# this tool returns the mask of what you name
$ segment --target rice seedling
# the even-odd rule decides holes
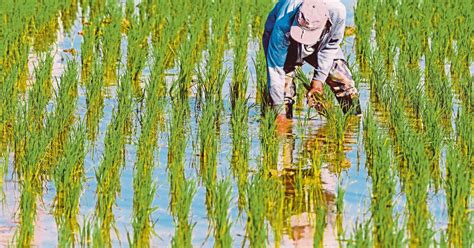
[[[260,141],[262,161],[261,164],[264,172],[269,172],[276,169],[278,164],[278,140],[275,134],[276,130],[276,126],[274,121],[275,119],[275,113],[269,109],[263,116],[261,121],[260,134]]]
[[[85,144],[86,136],[85,129],[82,125],[73,129],[68,138],[64,146],[64,154],[59,161],[58,165],[54,170],[53,175],[53,179],[55,183],[57,192],[53,204],[54,214],[58,228],[58,246],[74,246],[78,240],[77,237],[80,228],[77,219],[79,211],[79,201],[82,193],[83,185],[85,179],[84,174],[84,160],[86,153]]]
[[[395,195],[395,181],[392,170],[394,164],[390,148],[391,145],[387,137],[379,131],[375,123],[372,110],[370,109],[365,113],[364,133],[367,156],[368,157],[369,173],[372,179],[372,201],[371,206],[373,233],[373,241],[375,246],[380,247],[393,245],[398,246],[402,246],[403,233],[397,230],[397,224],[393,217],[393,199]]]
[[[239,35],[234,35],[234,58],[233,75],[231,85],[231,100],[233,106],[237,99],[245,99],[247,92],[248,77],[247,72],[247,59],[248,39],[250,32],[248,23],[249,19],[249,12],[245,6],[247,6],[247,0],[242,0],[244,1],[235,7],[239,8],[235,11],[239,14],[235,18],[233,23],[234,25],[234,32]]]
[[[127,18],[130,22],[130,27],[128,31],[127,38],[127,68],[128,72],[132,77],[132,82],[133,86],[134,96],[141,96],[142,92],[140,84],[140,80],[143,69],[147,61],[148,48],[149,24],[148,20],[140,21],[139,16],[133,15]]]
[[[78,69],[77,62],[73,60],[70,60],[67,65],[64,74],[61,76],[57,94],[54,113],[50,114],[46,119],[46,128],[48,131],[50,141],[48,149],[47,160],[46,164],[44,166],[46,171],[45,174],[50,174],[49,170],[57,165],[59,159],[63,153],[64,143],[71,127],[74,123],[75,119],[76,104],[78,93]]]
[[[104,75],[105,85],[116,85],[118,66],[120,59],[120,47],[122,35],[121,33],[121,29],[122,11],[118,2],[114,1],[107,1],[106,7],[107,13],[103,18],[100,23],[100,31],[101,35],[99,36],[101,45],[101,50],[103,58],[104,68]]]
[[[252,181],[247,184],[247,206],[246,211],[248,219],[246,225],[246,239],[248,239],[250,243],[250,247],[265,247],[267,236],[267,227],[265,223],[265,218],[266,214],[265,203],[260,196],[265,195],[266,185],[264,178],[260,175],[255,175],[252,179]]]
[[[344,199],[345,191],[340,181],[339,184],[337,188],[336,201],[336,230],[339,244],[341,247],[345,234],[343,227],[344,207]]]
[[[93,63],[93,69],[92,74],[86,82],[86,103],[87,107],[86,114],[86,125],[87,129],[88,139],[94,143],[96,139],[98,131],[100,119],[102,118],[103,114],[104,98],[103,94],[102,89],[104,85],[103,75],[104,69],[103,65],[100,60],[96,59]]]
[[[14,128],[15,132],[15,167],[20,180],[19,184],[21,193],[19,207],[19,228],[16,235],[16,242],[18,246],[30,246],[34,236],[34,230],[36,215],[37,200],[42,193],[42,171],[41,163],[47,151],[47,147],[49,140],[47,132],[42,129],[38,129],[31,126],[27,118],[30,106],[21,104],[19,110]],[[22,145],[22,148],[16,147],[18,145]]]
[[[98,60],[93,58],[99,53],[98,44],[99,26],[98,28],[99,19],[95,19],[83,24],[83,29],[82,33],[83,41],[81,44],[81,81],[85,86],[89,82],[92,68],[94,68],[94,61]],[[104,74],[100,74],[101,76]]]
[[[138,142],[138,151],[137,160],[135,164],[134,181],[133,216],[132,225],[134,230],[131,245],[135,247],[149,247],[151,236],[155,234],[153,221],[151,215],[155,209],[152,205],[156,191],[157,184],[153,177],[153,170],[156,166],[154,160],[154,153],[160,132],[163,131],[163,120],[164,110],[166,106],[165,91],[165,83],[162,77],[162,71],[160,61],[160,57],[155,57],[154,72],[146,88],[147,95],[145,99],[146,103],[146,108],[141,120],[141,131],[140,138]]]
[[[449,221],[447,233],[449,246],[458,247],[467,247],[472,246],[472,224],[472,217],[469,213],[469,199],[472,192],[472,185],[470,181],[472,171],[469,167],[469,160],[463,159],[462,150],[457,144],[450,144],[448,147],[446,162],[446,171],[447,169],[445,187]]]
[[[232,148],[232,157],[231,164],[234,178],[236,178],[239,196],[238,201],[239,212],[243,212],[246,202],[245,189],[247,182],[249,167],[250,139],[248,132],[248,116],[249,110],[247,100],[237,100],[234,105],[231,118],[232,136],[233,147]]]
[[[210,217],[215,219],[211,219],[211,222],[213,222],[214,230],[214,247],[220,247],[218,248],[228,247],[232,247],[232,242],[231,229],[232,223],[229,216],[229,210],[232,198],[231,191],[231,181],[227,178],[216,183],[215,194],[215,199],[213,213]]]
[[[97,199],[93,240],[94,245],[101,246],[108,246],[111,244],[110,231],[116,221],[113,212],[113,207],[117,196],[121,190],[120,180],[121,172],[124,166],[125,160],[125,145],[127,141],[130,114],[132,110],[131,99],[131,85],[130,76],[125,75],[119,85],[118,96],[118,108],[113,112],[112,122],[109,124],[104,142],[105,144],[105,149],[102,160],[96,172],[97,186]]]
[[[185,179],[179,182],[179,190],[181,193],[177,198],[177,205],[181,207],[176,209],[176,213],[174,214],[175,230],[175,234],[171,242],[172,247],[185,247],[187,248],[192,247],[192,233],[194,226],[190,221],[190,216],[191,206],[192,200],[196,192],[196,186],[194,181]]]

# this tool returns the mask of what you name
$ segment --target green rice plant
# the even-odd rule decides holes
[[[472,164],[474,163],[474,140],[472,130],[474,130],[474,116],[471,111],[466,107],[464,106],[459,109],[455,122],[456,126],[456,142],[461,150],[464,158]]]
[[[56,195],[54,200],[53,211],[58,229],[58,244],[61,246],[74,246],[78,240],[77,237],[80,228],[77,220],[77,216],[79,212],[79,203],[85,179],[84,160],[86,154],[85,143],[86,136],[85,129],[81,124],[78,127],[74,128],[65,142],[63,155],[59,161],[58,165],[53,172],[53,178],[56,188]]]
[[[399,29],[396,28],[399,23],[397,23],[396,12],[398,2],[390,1],[380,0],[375,2],[375,8],[374,12],[375,22],[374,28],[375,32],[375,38],[379,51],[383,54],[385,59],[384,64],[386,69],[387,75],[390,79],[393,69],[394,65],[393,64],[396,53],[396,49],[398,38],[395,32]],[[363,38],[369,39],[370,35]]]
[[[352,115],[351,111],[344,113],[341,107],[327,104],[328,105],[324,110],[328,123],[329,128],[333,130],[332,134],[334,134],[334,138],[338,151],[343,151],[344,147],[344,142],[346,130],[349,124],[350,118]]]
[[[250,242],[250,247],[266,247],[267,233],[267,227],[265,223],[265,219],[266,213],[265,203],[261,198],[266,192],[266,186],[264,178],[260,175],[255,175],[252,179],[247,186],[247,206],[246,211],[248,219],[246,225],[246,237]]]
[[[263,166],[263,170],[268,173],[269,172],[276,169],[278,164],[278,140],[276,136],[276,126],[274,121],[275,119],[275,114],[272,110],[268,110],[264,115],[261,120],[260,135],[260,145],[261,149],[262,159],[261,165]]]
[[[69,1],[64,1],[62,4],[60,14],[61,12],[61,18],[65,32],[68,33],[70,32],[75,20],[76,20],[78,9],[78,1],[76,0],[67,0]]]
[[[47,116],[45,125],[49,136],[50,142],[48,146],[48,151],[46,155],[46,162],[44,166],[45,174],[50,174],[50,170],[56,166],[63,153],[64,144],[69,132],[70,128],[74,123],[75,119],[76,104],[78,95],[78,85],[79,81],[78,76],[78,65],[76,61],[72,60],[67,63],[66,68],[62,76],[61,76],[57,94],[55,101],[55,111]]]
[[[82,34],[83,38],[83,42],[81,44],[81,82],[85,85],[90,81],[90,77],[95,64],[93,63],[98,59],[94,59],[94,56],[97,56],[98,52],[98,45],[99,26],[98,28],[99,19],[94,19],[89,22],[83,24],[83,30]]]
[[[283,237],[285,225],[285,217],[287,217],[285,212],[285,187],[282,181],[275,177],[267,178],[268,186],[268,190],[265,196],[265,200],[267,212],[266,217],[270,225],[273,232],[273,236],[275,247],[280,247],[280,244]]]
[[[92,73],[85,85],[86,89],[86,126],[87,130],[88,138],[93,144],[97,137],[100,119],[101,119],[103,115],[104,99],[102,88],[104,87],[104,83],[103,76],[104,68],[102,64],[99,59],[95,60],[94,59]]]
[[[266,111],[266,107],[269,106],[270,101],[269,96],[267,90],[267,75],[266,60],[264,51],[261,47],[257,53],[256,58],[254,62],[254,64],[256,71],[256,83],[257,87],[256,94],[256,101],[261,104],[260,105],[262,116],[265,111]]]
[[[372,215],[373,237],[374,246],[381,247],[394,245],[397,246],[402,246],[403,238],[403,233],[397,230],[393,215],[393,200],[396,191],[395,186],[396,183],[394,179],[392,170],[394,163],[390,149],[391,145],[387,137],[379,131],[375,123],[372,110],[369,108],[365,115],[364,130],[364,135],[366,143],[366,147],[369,167],[369,174],[372,179],[372,201],[370,207]]]
[[[100,27],[100,31],[101,35],[99,36],[101,45],[101,49],[103,58],[104,70],[104,75],[105,85],[115,85],[117,80],[118,65],[120,61],[121,51],[120,52],[121,37],[121,29],[122,11],[118,2],[114,1],[107,1],[106,7],[107,9],[107,13],[105,17],[101,20]]]
[[[347,243],[347,247],[354,248],[371,247],[375,246],[371,238],[371,233],[370,224],[369,222],[363,223],[358,223],[358,221],[355,225],[354,231],[353,231],[350,239]]]
[[[356,3],[354,11],[354,21],[357,28],[357,33],[355,39],[356,54],[357,54],[356,58],[362,72],[366,73],[368,69],[367,66],[371,56],[371,48],[370,39],[373,26],[375,11],[375,0],[361,0]]]
[[[99,246],[110,245],[111,241],[110,236],[110,229],[114,226],[115,218],[113,214],[113,207],[117,196],[121,190],[120,180],[121,172],[124,166],[125,160],[125,149],[130,121],[130,115],[132,110],[131,99],[131,83],[129,75],[125,75],[119,85],[118,94],[118,108],[113,112],[112,122],[109,124],[104,141],[105,145],[105,150],[102,160],[96,173],[97,183],[97,202],[95,212],[96,217],[95,221],[93,237],[93,244]]]
[[[10,74],[7,74],[3,67],[0,66],[0,78],[2,82],[0,85],[0,156],[8,156],[6,152],[7,148],[13,143],[13,128],[16,114],[19,103],[18,102],[18,97],[19,93],[16,84],[19,74],[18,70],[15,66],[12,70]]]
[[[29,110],[29,105],[20,105],[16,123],[14,128],[15,132],[15,145],[22,145],[22,151],[16,147],[15,152],[15,168],[18,175],[21,195],[19,206],[19,227],[16,234],[16,242],[18,246],[30,246],[34,236],[34,228],[36,217],[37,200],[42,193],[42,186],[41,165],[47,150],[47,145],[49,142],[48,134],[42,129],[37,129],[30,126],[27,118]]]
[[[248,132],[248,121],[249,109],[247,100],[236,100],[231,116],[232,153],[231,166],[234,178],[236,178],[238,193],[238,202],[239,214],[243,211],[246,204],[245,188],[248,180],[247,180],[249,168],[250,139]]]
[[[232,223],[230,219],[229,214],[230,205],[232,200],[231,189],[231,181],[227,178],[218,182],[217,181],[215,192],[215,199],[213,213],[212,215],[214,219],[210,219],[213,223],[214,229],[214,247],[222,248],[225,247],[232,247],[232,242],[231,229]]]
[[[154,159],[154,155],[157,139],[158,111],[151,97],[157,96],[153,93],[157,91],[150,86],[148,93],[147,102],[147,107],[142,124],[141,133],[138,145],[138,151],[137,160],[135,164],[134,179],[133,217],[132,224],[134,229],[132,246],[137,247],[148,247],[150,244],[150,238],[153,233],[153,223],[151,219],[151,214],[154,210],[152,206],[157,186],[153,179],[153,170],[155,166]]]
[[[244,0],[235,6],[237,8],[236,12],[238,12],[237,16],[234,19],[234,33],[239,35],[234,35],[234,48],[233,46],[234,56],[233,61],[234,61],[232,82],[230,87],[231,89],[231,101],[234,106],[237,99],[245,99],[247,92],[248,77],[247,70],[247,57],[248,41],[250,33],[249,24],[250,19],[249,16],[249,12],[247,8],[248,0]]]
[[[341,182],[339,182],[339,184],[337,188],[336,201],[336,228],[338,240],[340,246],[342,245],[342,241],[344,238],[345,234],[343,226],[344,208],[344,199],[345,191],[342,186]]]
[[[324,247],[323,246],[324,242],[324,231],[326,227],[327,223],[326,220],[327,210],[324,206],[318,205],[316,205],[316,211],[315,209],[316,216],[314,222],[313,247],[318,248]]]
[[[170,185],[170,198],[169,209],[172,214],[176,214],[178,210],[177,208],[178,200],[182,193],[181,190],[180,184],[185,178],[184,174],[185,154],[187,142],[187,135],[189,131],[189,125],[188,121],[189,111],[189,105],[187,101],[187,93],[179,91],[171,95],[173,111],[171,115],[171,119],[169,123],[168,156],[168,178]],[[175,85],[181,84],[185,77],[181,75],[174,84]]]
[[[35,15],[34,20],[35,22],[33,26],[32,31],[31,37],[33,41],[32,48],[37,52],[47,52],[51,49],[51,45],[56,41],[57,36],[57,32],[59,28],[58,18],[59,12],[58,13],[60,2],[50,2],[49,6],[45,4],[37,4],[37,13],[45,13],[42,15]],[[53,9],[56,11],[49,11],[46,9]]]
[[[196,185],[194,180],[184,180],[179,182],[180,193],[178,197],[176,202],[179,207],[174,214],[175,230],[175,234],[171,242],[171,247],[184,247],[188,248],[192,247],[192,233],[194,226],[190,221],[190,216],[191,206],[192,200],[196,192]]]
[[[138,17],[134,15],[129,18],[131,25],[127,35],[127,69],[132,77],[132,81],[134,94],[137,97],[142,95],[140,83],[140,80],[143,68],[144,68],[147,61],[148,47],[148,38],[150,30],[150,25],[148,21],[141,22]]]
[[[40,61],[38,65],[35,69],[35,82],[32,88],[29,92],[28,96],[28,100],[29,112],[28,117],[31,125],[39,130],[43,124],[43,120],[45,116],[45,108],[49,101],[52,96],[52,73],[53,57],[48,53],[44,54],[45,58]]]
[[[456,247],[468,247],[472,246],[472,216],[469,212],[470,197],[472,196],[472,165],[469,160],[463,159],[462,147],[451,142],[448,146],[446,162],[446,171],[447,169],[445,185],[449,221],[447,233],[449,246]]]

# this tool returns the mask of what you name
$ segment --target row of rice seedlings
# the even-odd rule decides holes
[[[311,198],[310,199],[314,202],[312,211],[315,213],[315,217],[313,221],[314,225],[313,247],[323,247],[324,243],[324,231],[327,225],[327,211],[328,213],[327,201],[323,191],[323,183],[321,177],[322,159],[322,154],[318,151],[319,147],[317,144],[310,153],[311,167],[313,171],[313,177],[310,183],[309,190]]]
[[[237,14],[234,20],[234,44],[233,48],[234,54],[233,63],[234,61],[233,71],[233,75],[231,85],[231,100],[233,106],[235,103],[239,98],[241,100],[245,98],[247,93],[248,78],[247,69],[247,56],[248,42],[250,34],[249,23],[250,19],[249,12],[247,8],[247,0],[241,2],[243,3],[236,4],[237,11],[236,9]]]
[[[56,194],[53,206],[53,211],[58,229],[58,246],[64,247],[69,246],[75,246],[80,227],[77,218],[79,211],[79,204],[84,182],[85,182],[84,159],[87,152],[85,143],[86,139],[86,135],[85,128],[82,124],[78,124],[69,134],[65,141],[63,156],[61,157],[57,166],[53,171],[53,179],[56,189]]]
[[[25,111],[26,119],[22,119],[15,121],[18,123],[26,122],[27,127],[23,130],[25,133],[19,130],[14,130],[14,132],[18,134],[19,140],[15,139],[15,171],[20,177],[23,172],[20,166],[16,166],[21,164],[20,162],[26,154],[25,142],[28,142],[23,135],[27,135],[26,132],[32,132],[32,130],[40,131],[44,126],[45,111],[51,95],[52,86],[51,85],[51,77],[52,59],[50,55],[46,55],[45,59],[40,61],[39,65],[35,70],[35,81],[31,89],[29,90],[27,98],[26,110],[19,108],[19,110]]]
[[[129,74],[123,76],[118,88],[118,108],[114,111],[111,123],[109,125],[104,139],[105,149],[102,160],[96,172],[97,184],[97,202],[95,212],[95,223],[93,235],[93,242],[94,246],[110,246],[111,242],[110,233],[112,227],[114,227],[115,218],[113,212],[113,207],[117,196],[120,192],[121,188],[120,181],[121,172],[125,164],[125,145],[127,141],[128,133],[130,126],[130,116],[132,109],[132,93],[131,78]]]
[[[13,127],[16,113],[17,113],[19,93],[16,84],[19,74],[18,69],[14,67],[11,73],[7,74],[7,72],[0,64],[0,78],[1,82],[0,89],[0,157],[8,155],[6,152],[7,148],[12,145],[13,141]]]
[[[97,18],[86,22],[84,20],[82,34],[83,40],[81,44],[81,82],[86,85],[88,81],[89,82],[92,71],[94,67],[94,60],[95,62],[94,56],[99,53],[99,46],[98,48],[99,43],[98,39],[99,33],[99,24],[100,20]]]
[[[261,104],[260,105],[261,113],[265,113],[265,108],[271,104],[269,104],[270,102],[269,95],[267,91],[267,72],[265,52],[264,50],[260,48],[256,54],[256,58],[254,62],[256,73],[256,88],[257,86],[256,95],[256,102]]]
[[[280,178],[274,177],[269,177],[271,178],[266,178],[267,182],[267,190],[265,193],[265,199],[266,217],[271,227],[273,234],[273,238],[275,247],[280,247],[281,239],[282,241],[285,228],[285,220],[288,211],[285,211],[286,202],[284,180],[280,180]]]
[[[260,137],[261,164],[264,172],[268,173],[268,172],[276,170],[278,165],[278,139],[276,135],[275,112],[269,109],[262,117],[260,123],[259,135]]]
[[[148,37],[150,33],[150,25],[148,20],[141,21],[138,16],[134,15],[129,17],[130,27],[127,32],[127,65],[128,73],[131,74],[134,92],[135,97],[142,95],[140,83],[140,80],[143,68],[144,68],[147,61],[148,50]]]
[[[233,70],[232,79],[230,85],[231,115],[232,154],[231,166],[233,171],[234,178],[236,178],[238,193],[238,202],[239,214],[243,213],[246,203],[246,187],[248,174],[250,145],[250,138],[248,132],[248,118],[249,112],[248,101],[246,98],[248,84],[247,55],[248,42],[250,34],[249,25],[251,14],[246,5],[248,1],[233,3],[233,10],[236,14],[233,20],[233,61]]]
[[[343,227],[344,209],[344,199],[345,191],[340,181],[337,187],[336,202],[336,232],[338,239],[339,246],[342,246],[342,242],[344,239],[345,234],[344,231]]]
[[[247,185],[247,203],[246,212],[247,218],[245,239],[249,241],[251,247],[266,247],[267,237],[267,226],[265,222],[266,214],[266,210],[265,201],[262,200],[262,196],[266,195],[266,181],[262,174],[257,174],[252,177],[252,179]]]
[[[372,234],[370,226],[370,222],[360,223],[357,221],[355,224],[354,231],[353,229],[352,233],[348,243],[347,241],[347,247],[350,248],[373,247],[374,245],[372,238]]]
[[[405,108],[408,113],[414,112],[414,118],[418,118],[422,121],[414,120],[414,125],[417,129],[419,125],[425,141],[427,151],[431,165],[430,168],[431,178],[436,191],[440,186],[441,177],[439,164],[441,151],[445,135],[445,130],[450,130],[446,127],[447,123],[442,121],[450,111],[437,102],[437,100],[426,96],[420,86],[421,78],[418,63],[410,62],[408,56],[400,53],[396,75],[398,90],[401,99],[405,99],[406,103]],[[423,85],[426,88],[431,86]]]
[[[47,161],[44,169],[46,174],[50,174],[50,170],[56,166],[63,153],[63,147],[71,126],[74,124],[77,98],[78,94],[78,63],[74,60],[69,60],[67,64],[66,68],[63,74],[60,78],[55,104],[55,112],[48,116],[45,126],[49,131],[49,136],[51,140],[48,148]]]
[[[121,7],[117,1],[107,1],[107,14],[102,18],[100,26],[101,26],[100,36],[99,36],[101,43],[101,50],[103,58],[104,68],[104,75],[105,85],[115,85],[117,80],[118,66],[120,62],[121,56],[121,43],[122,35],[121,31],[122,11]]]
[[[219,124],[216,117],[219,115],[219,104],[212,100],[206,100],[203,107],[199,122],[199,128],[198,132],[199,140],[199,157],[200,163],[199,174],[206,189],[206,203],[208,210],[208,216],[212,218],[212,210],[214,203],[215,192],[213,192],[215,189],[217,177],[217,171],[220,137],[218,132]]]
[[[168,172],[168,178],[170,185],[170,197],[169,210],[174,216],[179,210],[178,200],[183,192],[181,192],[180,184],[185,180],[184,170],[185,162],[185,154],[187,143],[187,137],[189,130],[189,104],[187,100],[187,92],[179,92],[175,95],[171,95],[172,105],[172,109],[171,118],[168,124],[169,135],[168,142],[168,164],[167,168]],[[185,80],[184,76],[180,75],[178,79],[172,83],[176,85],[185,83],[179,82]]]
[[[232,247],[232,240],[231,231],[232,223],[229,216],[229,212],[230,206],[232,199],[231,188],[232,190],[231,180],[227,178],[217,182],[213,190],[215,195],[212,213],[209,217],[211,221],[213,226],[214,238],[214,247],[224,248],[227,247]]]
[[[190,219],[190,215],[192,200],[196,192],[196,182],[192,180],[188,180],[183,178],[178,184],[180,194],[177,196],[176,203],[178,207],[173,215],[175,224],[175,233],[172,239],[171,247],[188,248],[194,247],[192,245],[192,233],[194,226]]]
[[[472,159],[471,161],[463,156],[462,147],[459,145],[452,143],[448,145],[446,161],[446,179],[445,184],[446,196],[446,200],[448,208],[448,216],[449,222],[447,232],[449,245],[453,247],[471,247],[473,243],[472,236],[472,216],[469,209],[472,193]]]
[[[248,101],[239,99],[234,104],[231,119],[232,151],[231,167],[232,169],[233,175],[236,180],[238,191],[238,203],[239,213],[243,212],[246,202],[245,189],[246,187],[249,168],[250,138],[248,132],[248,116],[249,112]]]
[[[140,138],[138,142],[138,151],[137,160],[135,164],[134,179],[133,217],[132,221],[133,231],[133,238],[130,242],[133,247],[149,247],[151,237],[154,233],[154,224],[151,215],[155,209],[152,206],[157,186],[152,177],[155,166],[154,157],[154,153],[159,134],[164,128],[164,117],[166,105],[166,100],[165,95],[166,87],[163,72],[163,66],[161,63],[164,56],[160,55],[158,49],[155,52],[155,60],[151,77],[146,88],[146,108],[141,121],[141,131]]]
[[[403,91],[396,87],[381,86],[392,81],[380,76],[384,81],[373,83],[381,85],[374,89],[385,107],[389,112],[390,121],[389,125],[394,136],[394,151],[400,158],[398,171],[402,182],[402,186],[407,198],[408,223],[409,241],[410,245],[418,246],[431,243],[434,232],[431,229],[430,214],[427,205],[428,187],[430,178],[430,161],[426,153],[426,141],[410,122],[405,111],[406,105],[400,95]],[[380,74],[384,74],[386,69],[375,67],[370,80],[375,80]],[[382,55],[374,55],[377,57]]]
[[[50,46],[56,41],[57,36],[57,32],[59,29],[59,24],[58,19],[59,13],[61,6],[61,2],[48,1],[44,3],[36,3],[32,5],[35,6],[36,12],[33,16],[34,16],[32,21],[33,23],[31,33],[31,37],[33,42],[32,46],[35,52],[47,52],[50,50]]]
[[[396,17],[396,10],[398,6],[398,2],[382,0],[378,0],[375,4],[374,20],[375,40],[377,44],[378,50],[383,54],[385,59],[384,64],[389,77],[393,70],[394,62],[394,58],[396,54],[396,47],[398,42],[396,30],[398,30],[394,28],[398,23]],[[370,39],[370,35],[364,38]]]
[[[370,211],[372,215],[373,241],[375,246],[382,247],[394,245],[398,247],[403,245],[404,239],[403,232],[397,229],[397,223],[393,216],[393,199],[396,192],[395,188],[396,184],[393,171],[395,165],[390,148],[391,146],[388,137],[381,133],[375,122],[374,113],[370,107],[365,114],[364,123],[364,138],[367,156],[367,163],[369,168],[369,174],[372,180],[372,193]]]
[[[76,0],[69,0],[62,2],[60,13],[62,14],[60,15],[64,30],[65,33],[69,33],[71,30],[76,19],[78,12],[78,1]]]
[[[433,232],[431,228],[431,219],[427,204],[428,188],[430,177],[430,162],[426,154],[425,143],[421,135],[411,128],[407,118],[403,110],[404,108],[400,99],[396,96],[396,92],[392,92],[393,99],[390,104],[390,123],[393,129],[396,149],[396,153],[400,155],[400,166],[399,171],[402,182],[402,186],[407,198],[408,222],[408,229],[410,236],[409,241],[410,245],[418,246],[421,245],[428,245],[432,242]]]
[[[24,247],[30,246],[34,236],[34,230],[36,215],[37,201],[43,192],[42,185],[42,163],[47,150],[47,146],[50,140],[45,129],[33,128],[28,120],[29,113],[33,107],[21,102],[19,109],[14,128],[15,150],[15,168],[17,172],[19,180],[20,192],[21,193],[19,207],[19,227],[16,232],[16,245]]]
[[[367,71],[368,61],[371,56],[371,43],[370,43],[374,20],[375,8],[374,4],[375,0],[364,0],[356,2],[354,13],[354,21],[357,28],[357,33],[355,39],[355,43],[356,57],[360,70],[364,75]]]
[[[96,140],[99,130],[99,123],[103,115],[104,99],[104,95],[103,91],[104,83],[103,75],[104,71],[104,67],[99,57],[93,60],[93,64],[92,73],[85,83],[86,93],[86,126],[88,138],[93,144]]]

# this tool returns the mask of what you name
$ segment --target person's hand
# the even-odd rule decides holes
[[[309,107],[316,107],[319,112],[318,107],[322,107],[323,106],[318,106],[316,105],[321,105],[320,99],[321,101],[323,94],[323,84],[321,81],[317,80],[312,80],[311,83],[311,87],[308,91],[306,95],[307,99],[307,104],[308,102]]]

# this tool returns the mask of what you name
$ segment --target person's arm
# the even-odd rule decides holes
[[[328,36],[327,43],[322,45],[321,49],[319,50],[317,58],[318,58],[317,65],[314,72],[313,81],[325,82],[328,76],[330,70],[332,66],[334,60],[337,54],[344,36],[346,12],[345,6],[340,2],[335,2],[332,13],[329,14],[333,15],[330,17],[333,23],[330,29]]]

